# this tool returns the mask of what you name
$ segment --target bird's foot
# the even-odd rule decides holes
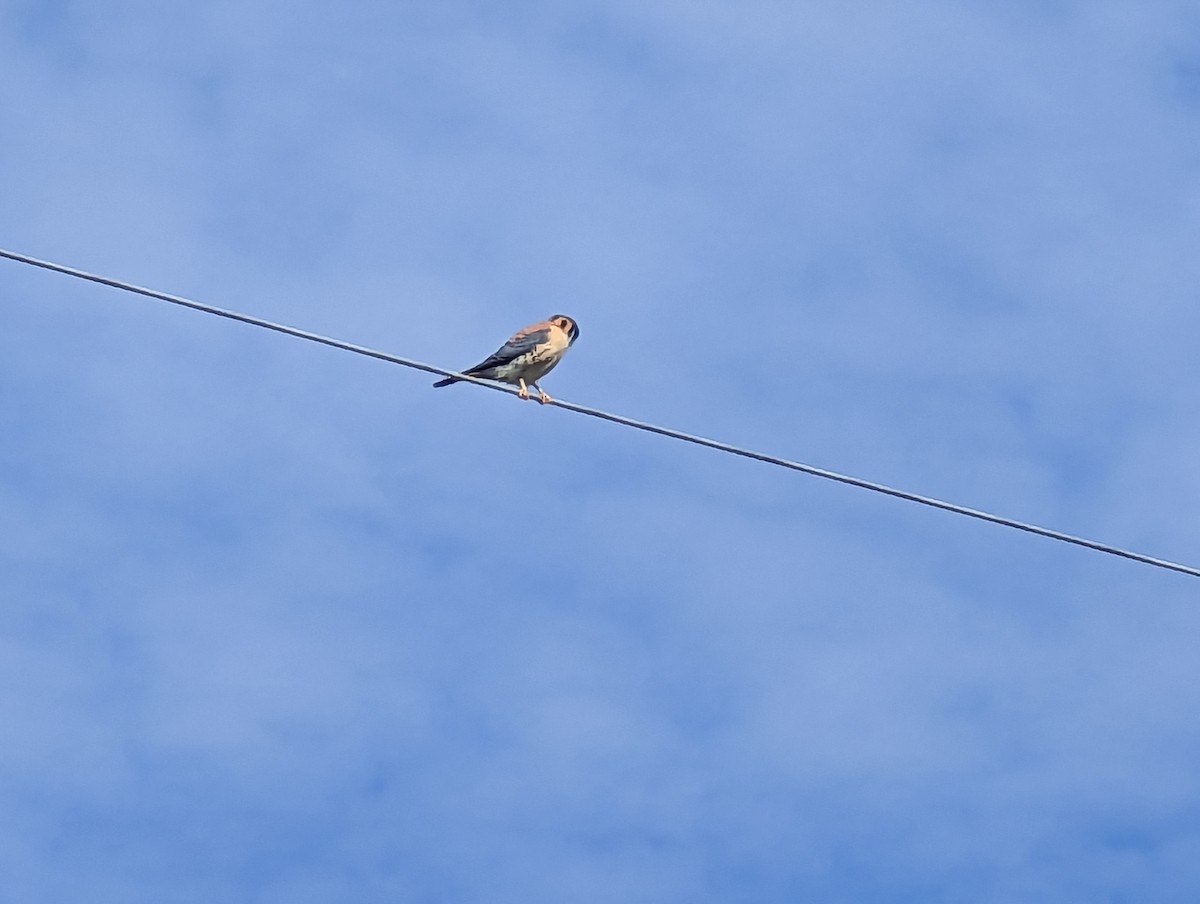
[[[520,380],[520,387],[518,391],[518,396],[524,400],[528,400],[530,396],[528,388],[523,380]]]
[[[539,389],[539,393],[538,400],[540,404],[544,404],[549,403],[553,401],[551,397],[543,390]]]

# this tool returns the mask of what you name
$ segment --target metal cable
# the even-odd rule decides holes
[[[1200,569],[1047,528],[790,460],[569,402],[553,399],[552,406],[637,429],[864,489],[957,514],[1199,578]],[[483,380],[464,374],[249,315],[212,306],[188,299],[0,248],[0,257],[152,298],[347,351],[434,374],[453,377],[498,391],[516,395],[516,388]]]

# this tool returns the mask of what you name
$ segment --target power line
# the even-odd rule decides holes
[[[790,460],[561,400],[554,400],[549,404],[577,413],[807,474],[1037,535],[1199,578],[1200,569],[949,502]],[[494,390],[516,395],[517,389],[439,367],[249,315],[212,306],[196,301],[0,248],[0,257],[236,321],[433,374],[453,377]]]

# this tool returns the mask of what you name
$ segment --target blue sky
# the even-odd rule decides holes
[[[463,386],[434,392],[428,376],[0,261],[0,725],[0,899],[27,901],[1180,901],[1200,894],[1200,582]],[[0,5],[0,245],[452,368],[477,362],[517,327],[560,310],[578,319],[583,335],[545,387],[562,397],[1189,563],[1200,563],[1196,334],[1200,331],[1200,13],[1193,2],[483,3],[308,5],[257,0],[180,5],[9,1]]]

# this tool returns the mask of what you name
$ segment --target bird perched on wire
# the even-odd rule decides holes
[[[579,327],[571,317],[557,313],[546,320],[527,326],[513,334],[496,352],[480,363],[463,371],[464,374],[521,386],[518,395],[523,399],[530,399],[529,386],[538,391],[538,401],[545,404],[553,399],[538,385],[538,381],[557,365],[567,350],[579,336]],[[459,378],[450,377],[434,383],[435,388],[459,382]]]

